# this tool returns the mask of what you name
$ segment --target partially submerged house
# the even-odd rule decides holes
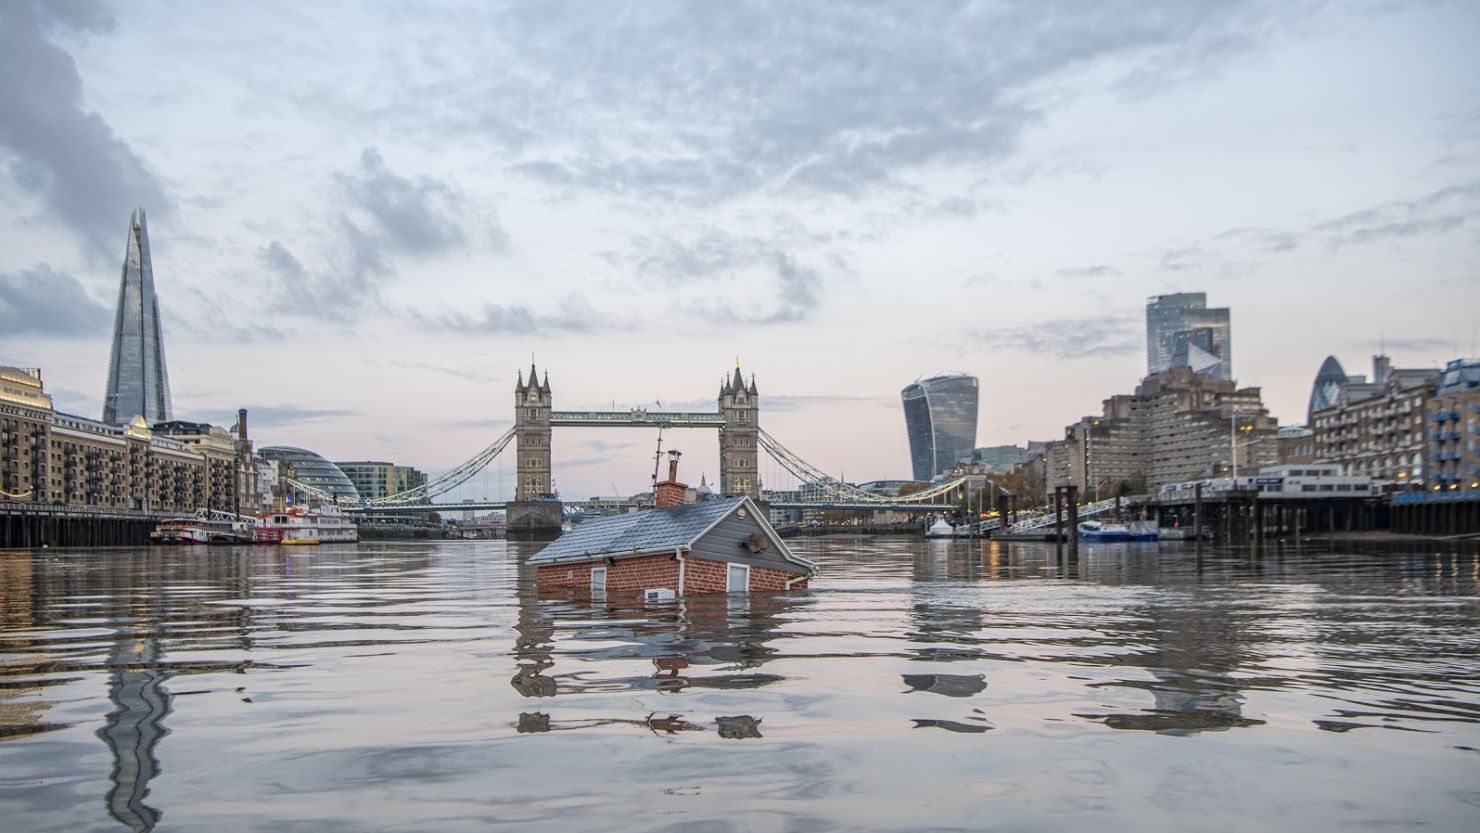
[[[670,463],[669,480],[655,484],[656,508],[590,520],[576,526],[529,560],[536,568],[539,591],[572,590],[591,593],[669,591],[677,594],[770,591],[804,588],[816,569],[813,563],[792,553],[754,502],[745,495],[689,504],[682,503],[687,485],[676,482],[677,454]]]

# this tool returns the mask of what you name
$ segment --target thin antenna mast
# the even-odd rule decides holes
[[[659,425],[657,441],[657,449],[655,453],[655,457],[654,468],[651,480],[655,488],[661,462],[662,448],[662,434],[665,426]]]

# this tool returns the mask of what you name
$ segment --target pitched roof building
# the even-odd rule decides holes
[[[612,592],[672,591],[677,594],[790,590],[804,587],[816,570],[815,564],[792,553],[748,495],[690,504],[682,503],[685,485],[676,481],[676,459],[670,462],[669,479],[656,485],[657,508],[589,520],[576,526],[528,560],[537,570],[537,584],[541,592],[588,592],[596,595]]]

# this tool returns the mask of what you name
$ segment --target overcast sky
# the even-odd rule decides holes
[[[227,423],[237,406],[252,408],[257,442],[302,445],[334,459],[384,458],[436,471],[471,456],[509,426],[515,373],[535,359],[549,371],[557,408],[628,406],[707,409],[737,357],[759,382],[763,426],[801,457],[853,480],[908,476],[899,389],[920,375],[963,370],[982,379],[981,445],[1049,439],[1145,374],[1144,300],[1155,293],[1201,290],[1232,311],[1234,373],[1286,424],[1302,422],[1311,382],[1326,354],[1363,373],[1382,338],[1399,366],[1434,365],[1473,349],[1480,296],[1480,4],[1380,2],[668,3],[114,3],[0,0],[0,363],[42,367],[60,409],[99,416],[128,211],[147,208],[176,417]],[[619,430],[556,432],[555,477],[568,497],[645,487],[653,435]],[[688,478],[718,475],[713,435],[679,432]]]

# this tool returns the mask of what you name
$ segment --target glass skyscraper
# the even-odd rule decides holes
[[[162,329],[152,270],[144,209],[140,208],[131,213],[117,307],[102,421],[114,425],[125,425],[141,414],[150,425],[172,420],[172,406],[162,339]]]
[[[1328,356],[1322,364],[1314,381],[1308,405],[1306,427],[1313,427],[1315,412],[1334,406],[1342,388],[1350,380],[1339,361],[1333,356]]]
[[[926,482],[973,453],[976,443],[979,392],[977,379],[971,375],[957,374],[937,376],[912,383],[902,390],[902,400],[910,448],[913,479]]]
[[[1206,293],[1178,293],[1151,297],[1146,306],[1148,375],[1162,372],[1176,366],[1189,365],[1201,370],[1204,364],[1198,360],[1199,355],[1210,356],[1217,361],[1208,371],[1213,378],[1232,380],[1232,362],[1230,317],[1228,308],[1207,308]]]

